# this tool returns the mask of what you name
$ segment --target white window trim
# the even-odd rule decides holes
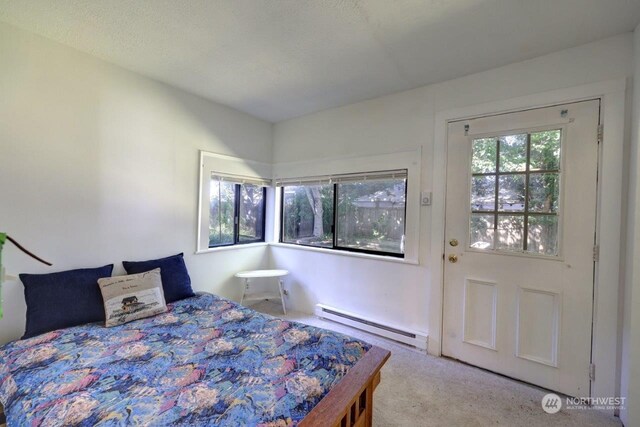
[[[231,245],[222,246],[216,247],[212,247],[207,249],[194,251],[194,254],[202,254],[227,251],[232,250],[248,249],[262,247],[266,247],[270,244],[266,242],[254,242],[256,243],[251,243]]]
[[[343,256],[361,258],[379,261],[413,265],[419,265],[418,261],[409,259],[391,256],[357,252],[321,247],[314,247],[289,243],[273,242],[269,242],[268,245],[274,247],[322,253],[337,256]]]
[[[350,156],[335,158],[316,159],[312,161],[279,163],[273,164],[273,182],[300,179],[304,177],[332,176],[336,175],[365,174],[370,171],[407,170],[407,189],[405,227],[405,249],[404,258],[394,258],[399,262],[403,262],[407,264],[419,264],[420,207],[421,167],[422,152],[420,147],[414,150],[402,151],[383,154],[363,156]],[[279,243],[281,222],[280,201],[280,192],[276,190],[275,199],[273,237],[272,242],[290,247],[309,249],[309,247],[292,244]],[[364,258],[387,260],[394,257],[382,255],[364,254],[329,248],[311,248],[311,250],[317,250],[326,253],[354,256],[358,255]]]
[[[240,178],[244,177],[250,180],[271,182],[271,164],[220,154],[208,152],[201,149],[199,159],[199,179],[197,233],[196,254],[247,247],[255,247],[255,245],[264,245],[271,237],[268,232],[271,228],[268,215],[266,219],[265,236],[265,242],[260,242],[244,244],[238,244],[209,248],[209,200],[211,176],[217,174]],[[267,200],[265,216],[270,208],[269,202]],[[268,188],[267,195],[268,200],[270,192]]]

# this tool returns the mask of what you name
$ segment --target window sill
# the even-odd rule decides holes
[[[265,242],[257,242],[255,243],[240,244],[210,248],[202,250],[197,250],[194,254],[204,254],[209,253],[226,251],[244,249],[254,248],[261,247],[265,247],[269,244]]]
[[[309,251],[323,253],[332,255],[354,257],[389,262],[411,265],[419,265],[419,261],[416,259],[402,258],[388,256],[363,253],[324,248],[305,246],[300,245],[276,242],[269,242],[269,246],[298,250]]]

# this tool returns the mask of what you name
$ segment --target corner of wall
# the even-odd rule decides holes
[[[640,90],[640,37],[640,23],[634,31],[633,90],[631,125],[631,135],[628,156],[628,200],[626,241],[625,278],[621,338],[620,396],[627,398],[624,407],[620,413],[620,417],[625,425],[640,425],[640,411],[637,404],[633,405],[630,403],[640,395],[640,265],[637,261],[640,254],[640,175],[638,170],[640,163]]]

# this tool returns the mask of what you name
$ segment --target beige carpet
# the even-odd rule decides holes
[[[392,355],[382,371],[382,381],[374,396],[374,425],[379,427],[398,426],[518,426],[528,427],[543,426],[621,426],[619,419],[595,410],[562,410],[556,414],[547,414],[542,410],[540,402],[547,391],[445,358],[432,357],[407,346],[336,323],[300,313],[293,313],[283,316],[277,304],[265,301],[257,304],[251,308],[277,316],[348,334],[391,351]]]

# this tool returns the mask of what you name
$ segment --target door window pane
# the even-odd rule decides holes
[[[385,180],[362,181],[337,184],[337,201],[338,207],[336,228],[337,246],[371,251],[401,254],[404,252],[405,214],[405,203],[406,183],[405,179],[383,179]]]
[[[524,211],[525,197],[525,174],[517,174],[515,175],[501,175],[499,178],[498,210],[506,212],[520,212]]]
[[[531,253],[544,254],[542,255],[554,256],[558,255],[558,217],[555,215],[531,215],[528,220],[528,240],[527,251]]]
[[[304,185],[283,187],[283,233],[282,238],[284,242],[323,247],[333,247],[333,185]]]
[[[559,173],[554,173],[536,174],[530,174],[529,183],[529,211],[538,213],[558,213],[559,189]]]
[[[495,211],[495,185],[496,175],[481,175],[472,177],[471,204],[471,209],[474,211]]]
[[[560,145],[561,141],[561,130],[550,130],[539,132],[531,133],[530,156],[530,170],[559,170],[561,149]]]
[[[246,184],[240,186],[239,215],[239,242],[259,241],[264,239],[264,212],[263,208],[264,204],[264,188],[259,186]]]
[[[560,169],[562,129],[556,129],[472,140],[470,201],[469,246],[474,249],[509,251],[550,256],[557,256],[559,252],[560,181],[561,177]]]
[[[476,249],[493,249],[494,245],[495,217],[493,214],[489,215],[483,214],[471,214],[470,227],[470,247]]]
[[[495,173],[496,169],[497,147],[497,142],[496,138],[485,138],[481,139],[477,139],[472,142],[472,173]]]
[[[510,135],[499,137],[500,151],[500,156],[499,160],[500,164],[500,172],[514,172],[525,171],[527,162],[527,134],[519,134],[515,135]]]
[[[216,179],[212,179],[210,185],[209,246],[214,246],[225,245],[234,243],[234,228],[235,206],[235,184]]]
[[[497,236],[496,248],[499,249],[512,250],[517,251],[522,250],[523,246],[524,222],[524,215],[498,215]]]

